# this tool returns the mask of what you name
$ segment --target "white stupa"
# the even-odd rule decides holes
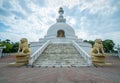
[[[64,11],[63,10],[61,7],[59,10],[59,16],[57,20],[56,19],[57,22],[48,29],[47,34],[45,37],[46,40],[51,40],[53,42],[69,42],[75,40],[77,40],[77,36],[75,36],[75,32],[71,26],[66,23],[66,20],[63,16]]]
[[[31,42],[30,45],[32,52],[31,58],[30,60],[30,64],[33,64],[34,62],[43,52],[50,44],[57,44],[55,43],[60,44],[58,43],[62,44],[60,43],[65,44],[73,44],[73,45],[85,59],[90,66],[91,64],[90,51],[92,46],[89,44],[82,41],[82,39],[78,39],[78,38],[75,34],[75,32],[73,28],[69,25],[66,23],[66,19],[63,16],[64,12],[62,7],[60,7],[59,12],[58,10],[59,16],[56,20],[56,23],[51,26],[48,30],[46,36],[45,34],[44,38],[41,38],[40,37],[39,42]]]

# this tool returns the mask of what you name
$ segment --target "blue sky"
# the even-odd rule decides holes
[[[96,38],[100,38],[103,40],[107,39],[111,39],[117,44],[119,43],[120,45],[120,0],[0,0],[0,39],[5,40],[5,39],[9,39],[14,42],[18,41],[23,37],[24,37],[28,38],[30,42],[39,40],[39,38],[43,38],[46,34],[48,29],[52,24],[56,23],[56,18],[58,18],[58,11],[59,7],[63,7],[64,11],[64,16],[66,19],[68,24],[72,26],[75,31],[78,38],[82,38],[84,40],[95,40]]]

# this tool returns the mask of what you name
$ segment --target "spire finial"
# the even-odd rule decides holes
[[[63,8],[61,6],[59,9],[59,14],[63,14],[64,12]]]
[[[64,11],[62,7],[60,7],[58,12],[59,14],[59,19],[58,17],[57,22],[66,22],[66,18],[65,20],[63,16],[64,12]]]

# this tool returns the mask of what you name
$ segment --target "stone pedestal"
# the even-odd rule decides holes
[[[95,66],[109,66],[113,64],[110,63],[106,63],[105,60],[105,54],[92,54],[92,64]]]
[[[27,54],[22,53],[18,53],[17,55],[16,53],[16,62],[11,63],[10,62],[8,66],[16,66],[16,67],[20,66],[27,65],[29,60],[29,55]]]

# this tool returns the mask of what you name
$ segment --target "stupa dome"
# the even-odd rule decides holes
[[[75,33],[72,27],[69,25],[65,23],[57,23],[53,25],[48,29],[47,34],[47,35],[52,36],[56,36],[57,38],[59,31],[63,31],[64,35],[64,37],[71,36],[75,36]]]

